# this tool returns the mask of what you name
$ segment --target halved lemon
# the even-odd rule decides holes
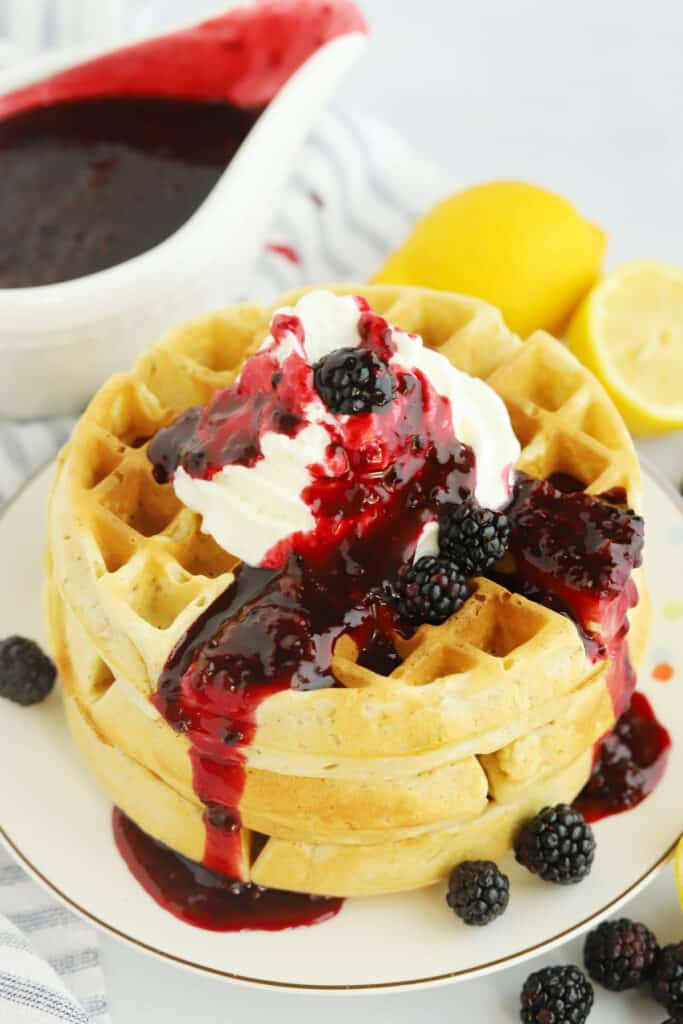
[[[636,434],[653,435],[683,427],[683,269],[655,261],[640,261],[624,264],[608,275],[592,289],[573,317],[567,333],[569,346],[576,356],[596,374],[611,395],[630,429]]]

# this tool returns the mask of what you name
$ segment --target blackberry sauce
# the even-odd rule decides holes
[[[614,491],[598,496],[588,494],[583,489],[571,490],[573,479],[563,474],[539,481],[519,473],[508,513],[511,524],[510,549],[516,560],[516,580],[502,580],[507,585],[571,617],[579,629],[589,657],[594,662],[609,657],[612,662],[608,682],[617,717],[628,708],[636,681],[627,650],[628,611],[637,604],[638,594],[630,574],[641,564],[644,535],[642,519],[627,508],[625,491]]]
[[[222,101],[185,100],[157,97],[104,97],[69,101],[25,111],[0,122],[0,171],[4,183],[0,195],[0,288],[14,288],[62,282],[100,271],[135,257],[164,241],[186,222],[207,197],[261,112],[243,109]]]
[[[131,872],[144,889],[165,909],[190,925],[213,931],[238,931],[249,929],[273,931],[321,923],[335,916],[341,908],[343,901],[240,884],[184,857],[147,835],[116,807],[113,812],[113,833],[120,853]]]
[[[362,13],[348,0],[312,4],[304,0],[263,0],[169,34],[121,48],[0,96],[0,289],[62,282],[102,270],[147,251],[167,238],[189,219],[211,190],[260,113],[292,75],[313,54],[331,40],[348,33],[367,31]]]
[[[591,662],[611,658],[608,682],[618,720],[613,730],[596,745],[592,777],[575,803],[587,819],[593,822],[636,806],[655,788],[665,772],[671,741],[666,729],[659,723],[645,696],[635,692],[636,676],[630,660],[627,641],[629,610],[635,606],[639,597],[630,573],[642,563],[643,521],[626,507],[626,493],[618,488],[598,496],[587,494],[581,481],[560,472],[541,482],[519,474],[509,512],[512,528],[511,549],[518,565],[515,578],[499,577],[504,584],[574,620]]]
[[[588,822],[595,822],[610,815],[624,812],[638,805],[653,791],[663,776],[666,769],[671,743],[670,735],[658,721],[648,699],[641,693],[635,692],[627,711],[623,713],[612,731],[597,744],[595,761],[591,778],[574,804]]]

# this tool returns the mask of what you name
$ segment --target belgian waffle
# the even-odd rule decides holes
[[[589,776],[592,746],[615,720],[603,662],[591,665],[575,627],[566,617],[481,578],[466,604],[442,626],[421,626],[410,640],[395,639],[403,663],[386,677],[358,665],[353,643],[338,643],[333,670],[341,686],[321,691],[276,693],[259,706],[255,739],[246,750],[246,781],[239,808],[242,824],[242,876],[259,884],[330,895],[363,895],[413,888],[436,881],[461,859],[498,856],[508,848],[519,823],[546,803],[572,799]],[[169,653],[202,611],[229,585],[236,560],[200,531],[200,518],[179,503],[171,487],[155,484],[145,450],[149,439],[187,407],[204,403],[233,380],[243,361],[266,337],[272,311],[245,304],[177,330],[142,357],[131,374],[114,376],[95,397],[60,458],[51,500],[46,604],[52,643],[63,676],[68,723],[89,765],[119,806],[145,831],[197,861],[205,854],[204,806],[194,792],[188,739],[171,728],[149,702]],[[522,342],[506,328],[498,311],[474,299],[406,287],[350,286],[334,290],[364,295],[376,311],[446,355],[458,368],[486,380],[503,398],[522,449],[517,468],[539,478],[561,471],[581,480],[591,494],[622,486],[635,509],[641,501],[639,465],[627,430],[601,386],[556,340],[541,332]],[[632,615],[631,653],[637,661],[646,640],[647,604],[640,578],[641,602]],[[299,293],[282,298],[277,306],[295,303]]]

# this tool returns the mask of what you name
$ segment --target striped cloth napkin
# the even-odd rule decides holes
[[[4,1024],[33,1024],[63,1021],[69,1024],[108,1024],[109,1019],[95,931],[46,895],[0,849],[0,1021]]]
[[[352,116],[339,111],[328,113],[309,140],[280,205],[280,213],[273,224],[269,244],[257,267],[247,296],[226,295],[226,303],[242,297],[269,303],[285,290],[307,284],[366,279],[410,229],[416,218],[445,193],[450,182],[437,167],[422,159],[389,129],[363,116]],[[36,886],[0,849],[0,1024],[47,1024],[58,1020],[74,1024],[108,1024],[107,1005],[96,932]],[[66,440],[74,420],[65,418],[22,423],[0,422],[0,507],[11,499],[36,470],[54,456]]]

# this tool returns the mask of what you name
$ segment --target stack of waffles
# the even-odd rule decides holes
[[[287,690],[264,699],[257,711],[255,737],[243,751],[247,774],[238,807],[242,823],[240,875],[260,885],[326,895],[357,896],[411,889],[436,882],[462,859],[498,858],[510,847],[520,823],[546,804],[572,800],[589,777],[594,743],[613,725],[615,714],[607,683],[610,662],[590,663],[577,629],[567,617],[480,578],[464,606],[441,626],[421,626],[410,639],[395,638],[402,663],[385,677],[359,665],[352,642],[339,641],[333,665],[338,687],[307,692]],[[188,407],[202,404],[233,381],[242,363],[266,338],[272,310],[243,305],[180,328],[143,356],[130,374],[113,377],[95,397],[60,458],[50,505],[47,606],[51,638],[63,681],[67,720],[86,761],[116,804],[146,832],[194,861],[203,861],[206,841],[205,808],[195,792],[189,740],[160,717],[151,700],[170,652],[204,610],[231,582],[236,560],[200,530],[200,518],[178,502],[172,487],[155,483],[145,449],[151,437]],[[522,449],[518,468],[537,478],[563,472],[581,480],[591,494],[623,486],[632,507],[640,507],[640,471],[629,435],[604,390],[555,339],[539,332],[523,342],[507,329],[497,311],[474,299],[406,287],[350,286],[334,290],[365,295],[374,310],[446,355],[458,369],[482,378],[503,398]],[[636,575],[642,599],[631,616],[630,649],[635,663],[641,657],[648,627],[643,579]],[[277,306],[295,303],[299,293],[282,298]]]

